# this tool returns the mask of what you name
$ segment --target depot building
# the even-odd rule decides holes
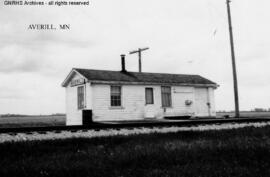
[[[66,125],[86,125],[92,122],[109,121],[119,121],[134,120],[155,119],[191,117],[216,117],[214,91],[218,86],[216,83],[198,75],[171,74],[139,72],[130,72],[125,69],[125,56],[121,54],[122,67],[122,71],[115,71],[87,69],[73,68],[61,85],[66,88]]]

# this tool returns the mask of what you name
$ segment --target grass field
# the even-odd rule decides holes
[[[45,126],[60,126],[65,125],[65,116],[28,116],[26,117],[0,117],[0,128],[19,127],[28,127]]]
[[[241,111],[240,114],[241,117],[250,117],[261,118],[266,117],[270,118],[270,112],[257,112],[245,111]],[[217,117],[224,117],[225,115],[229,115],[230,117],[234,117],[235,113],[234,115],[234,112],[217,112]]]
[[[239,177],[269,176],[270,172],[270,126],[260,128],[244,128],[235,130],[215,131],[193,132],[185,132],[162,134],[157,134],[126,136],[120,136],[103,138],[85,139],[74,139],[51,141],[41,141],[0,144],[0,176],[20,176],[24,177],[57,176],[76,177],[89,176],[93,177],[97,176],[104,177],[115,176],[140,177],[145,176],[149,177],[160,176],[180,176],[223,177],[234,176]]]

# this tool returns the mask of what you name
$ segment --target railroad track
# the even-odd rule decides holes
[[[257,127],[270,126],[270,119],[260,118],[262,119],[252,119],[226,119],[220,120],[216,119],[202,120],[193,120],[178,122],[141,122],[133,123],[129,122],[120,124],[99,123],[95,123],[91,125],[87,126],[73,126],[51,127],[41,127],[21,128],[17,128],[1,129],[0,138],[0,143],[11,142],[31,141],[54,140],[64,139],[71,138],[89,138],[100,137],[131,135],[143,134],[160,133],[168,133],[186,131],[199,131],[220,130],[233,129],[237,128],[250,127]]]
[[[32,134],[35,133],[41,134],[45,134],[48,132],[61,133],[62,131],[77,132],[79,131],[84,132],[91,130],[97,131],[110,129],[111,130],[131,129],[138,128],[157,128],[170,127],[174,126],[175,127],[185,127],[203,125],[215,124],[232,123],[243,123],[266,122],[270,122],[270,118],[232,118],[228,119],[196,119],[192,120],[174,121],[151,121],[143,122],[145,121],[135,122],[117,122],[113,123],[99,122],[100,123],[95,122],[90,125],[86,126],[63,126],[41,127],[31,127],[9,128],[0,128],[0,134],[6,133],[5,134],[15,135],[18,133]]]

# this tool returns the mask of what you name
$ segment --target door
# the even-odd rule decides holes
[[[92,116],[92,110],[82,110],[82,116],[83,124],[84,126],[91,125],[92,121],[93,123]]]
[[[203,117],[211,116],[210,115],[210,107],[209,98],[208,89],[206,88],[195,88],[195,110],[196,116]]]
[[[144,117],[147,118],[155,118],[156,115],[155,114],[154,98],[154,92],[153,88],[149,87],[145,88],[145,104]]]

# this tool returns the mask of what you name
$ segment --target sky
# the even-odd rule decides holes
[[[12,113],[17,114],[42,114],[65,113],[65,89],[60,85],[73,67],[107,70],[120,70],[121,66],[120,59],[120,54],[127,54],[126,61],[127,71],[138,71],[138,60],[136,55],[128,55],[129,51],[142,47],[151,48],[143,53],[142,64],[142,70],[146,72],[189,74],[198,74],[215,82],[221,86],[215,91],[216,110],[234,110],[234,103],[232,69],[228,27],[226,5],[225,0],[191,0],[187,1],[171,0],[90,0],[90,6],[5,6],[1,0],[0,5],[0,114]],[[240,109],[245,111],[255,108],[270,108],[270,33],[269,12],[270,0],[232,0],[231,6],[238,80]],[[27,29],[30,24],[70,24],[70,30],[59,30],[51,31],[31,30]]]

